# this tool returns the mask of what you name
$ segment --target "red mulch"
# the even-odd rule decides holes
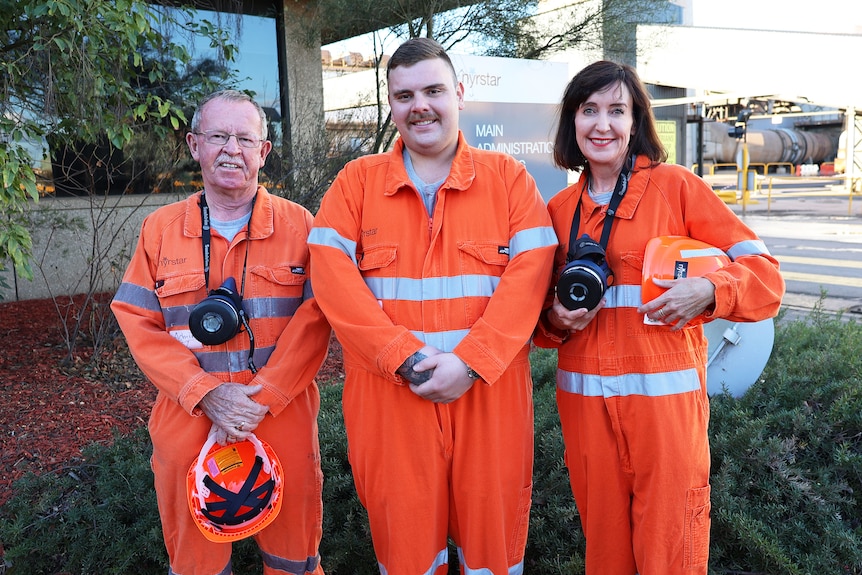
[[[51,299],[0,303],[0,322],[4,334],[0,361],[0,506],[12,496],[12,483],[29,471],[39,474],[56,471],[82,458],[82,447],[92,443],[110,443],[114,428],[124,434],[145,425],[156,394],[155,387],[145,379],[135,365],[121,336],[105,347],[111,348],[93,362],[93,348],[78,344],[70,358],[65,346],[60,313]],[[319,375],[321,382],[342,376],[340,347],[334,337],[330,353]],[[60,311],[68,318],[74,318],[82,298],[65,299]]]

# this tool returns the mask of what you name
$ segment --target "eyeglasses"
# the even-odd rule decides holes
[[[232,136],[235,137],[239,146],[246,148],[255,148],[259,146],[263,140],[251,134],[231,134],[218,131],[207,131],[205,132],[194,132],[195,135],[202,135],[207,143],[220,146],[226,145]]]

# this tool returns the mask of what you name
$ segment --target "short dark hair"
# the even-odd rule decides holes
[[[410,66],[422,61],[437,58],[444,60],[452,71],[453,79],[456,86],[458,83],[457,75],[453,64],[444,47],[438,42],[429,38],[411,38],[400,45],[391,56],[387,64],[386,76],[388,80],[391,71],[400,66]]]
[[[587,161],[577,143],[574,120],[579,107],[593,94],[608,88],[619,82],[627,87],[632,97],[633,105],[634,132],[629,143],[629,153],[646,155],[654,164],[667,160],[667,153],[656,131],[649,95],[634,68],[625,64],[602,60],[588,65],[572,78],[566,89],[560,106],[558,127],[554,145],[554,160],[556,165],[567,170],[578,170],[586,167]]]

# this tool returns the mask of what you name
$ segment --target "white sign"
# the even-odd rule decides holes
[[[567,63],[517,59],[459,55],[450,55],[465,92],[465,108],[461,113],[459,125],[469,143],[479,148],[507,153],[522,162],[536,181],[542,196],[546,201],[567,185],[567,174],[553,164],[553,142],[555,137],[558,107],[568,81],[568,67]]]

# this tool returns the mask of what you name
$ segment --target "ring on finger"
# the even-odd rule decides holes
[[[659,309],[657,313],[659,317],[659,318],[663,318],[665,315],[665,311],[662,307],[661,309]]]
[[[242,432],[245,424],[244,422],[240,422],[236,427],[237,430],[241,432]]]

